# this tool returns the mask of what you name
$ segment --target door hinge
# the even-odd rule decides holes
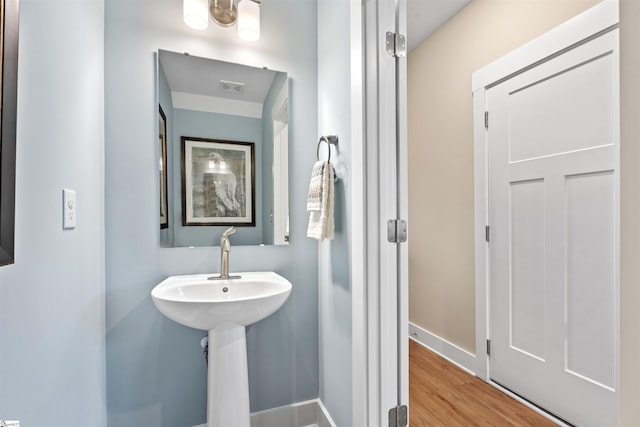
[[[407,226],[406,221],[399,219],[392,219],[387,221],[387,236],[388,242],[395,243],[402,243],[407,241]]]
[[[406,405],[399,405],[389,410],[389,427],[406,427],[408,422],[408,411]]]
[[[405,36],[394,32],[388,31],[386,34],[386,52],[390,55],[398,58],[406,56],[406,40]]]
[[[491,356],[491,343],[490,339],[487,339],[486,342],[486,349],[487,355]]]
[[[490,226],[488,225],[486,226],[485,227],[485,238],[486,242],[490,242]]]
[[[487,111],[485,111],[484,116],[484,125],[487,130],[489,126],[489,112]]]

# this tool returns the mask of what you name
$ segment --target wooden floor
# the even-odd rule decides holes
[[[409,340],[410,427],[435,426],[455,427],[460,426],[558,426],[492,386],[473,376],[428,350],[413,340]]]

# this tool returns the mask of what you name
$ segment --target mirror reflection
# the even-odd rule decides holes
[[[289,126],[288,79],[286,73],[163,50],[159,50],[157,69],[158,97],[158,124],[157,155],[159,178],[160,243],[162,247],[217,246],[222,232],[230,225],[237,226],[233,245],[289,244],[288,176],[288,140]],[[231,200],[234,210],[227,206]]]

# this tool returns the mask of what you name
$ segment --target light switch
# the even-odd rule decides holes
[[[63,229],[72,229],[76,227],[77,215],[76,192],[72,190],[63,189]]]

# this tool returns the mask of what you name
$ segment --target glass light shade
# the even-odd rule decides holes
[[[257,41],[260,37],[260,8],[259,4],[251,0],[241,0],[238,6],[238,34],[240,38],[249,41]]]
[[[205,30],[208,26],[209,15],[208,0],[183,0],[183,19],[186,25],[197,30]]]

